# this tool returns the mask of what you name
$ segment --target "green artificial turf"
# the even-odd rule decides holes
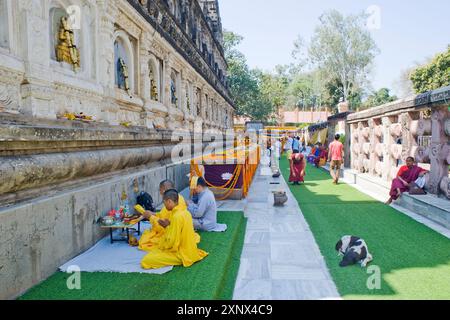
[[[392,208],[368,196],[345,184],[333,185],[329,172],[308,165],[305,185],[289,187],[297,200],[318,244],[341,296],[345,299],[450,299],[450,240]],[[368,269],[362,269],[359,265],[346,268],[339,268],[340,259],[335,250],[335,244],[343,235],[354,235],[364,238],[374,258]],[[381,272],[381,289],[370,290],[366,283],[376,284],[372,267],[378,267]],[[284,157],[281,162],[282,172],[286,180],[289,176],[289,163]]]
[[[164,275],[101,273],[81,273],[81,290],[68,290],[66,283],[70,275],[60,272],[55,274],[47,280],[27,292],[19,299],[26,300],[52,300],[57,299],[66,300],[142,300],[231,300],[240,264],[240,258],[243,246],[247,221],[242,212],[219,212],[218,217],[219,222],[228,224],[228,231],[224,233],[201,233],[202,240],[199,247],[209,253],[209,257],[189,268],[175,267],[173,271]]]

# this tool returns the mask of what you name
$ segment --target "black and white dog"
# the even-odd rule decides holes
[[[339,256],[343,256],[343,259],[340,263],[340,267],[345,267],[359,263],[361,264],[361,267],[365,268],[373,259],[372,255],[369,253],[368,248],[364,240],[358,237],[352,236],[343,236],[336,245],[336,249],[339,253]]]

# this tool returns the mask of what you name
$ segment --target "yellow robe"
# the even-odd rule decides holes
[[[158,244],[161,238],[165,234],[165,229],[157,222],[160,220],[167,220],[165,219],[171,220],[171,212],[165,208],[165,205],[160,213],[150,218],[150,222],[152,226],[151,230],[146,230],[141,237],[139,244],[139,249],[143,251],[147,251],[147,252]],[[182,209],[187,209],[187,205],[183,196],[179,195],[179,203],[178,207]]]
[[[141,263],[143,269],[156,269],[168,266],[179,266],[190,267],[195,263],[204,259],[209,254],[197,247],[199,236],[194,230],[192,217],[185,207],[177,206],[171,213],[170,224],[165,230],[165,232],[158,242],[143,259]]]

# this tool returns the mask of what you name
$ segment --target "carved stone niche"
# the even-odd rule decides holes
[[[445,177],[441,180],[440,187],[440,188],[444,195],[449,199],[450,199],[450,179],[449,177]]]
[[[390,126],[390,134],[395,138],[397,138],[401,136],[402,134],[402,125],[399,123],[395,123]]]
[[[383,135],[383,127],[382,125],[378,125],[373,129],[375,129],[375,133],[376,137],[381,138]]]
[[[432,123],[431,119],[422,119],[420,120],[412,121],[410,126],[410,130],[412,134],[416,137],[431,134],[432,130]]]
[[[393,158],[398,160],[401,159],[403,149],[402,146],[403,145],[393,144],[390,147],[390,151]]]
[[[365,139],[369,139],[370,137],[370,127],[364,127],[362,130],[362,134]]]
[[[430,157],[431,149],[428,147],[422,147],[420,146],[416,148],[413,155],[416,160],[420,163],[429,163],[430,161]]]

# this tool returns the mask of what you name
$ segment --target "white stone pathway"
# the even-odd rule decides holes
[[[224,211],[231,209],[243,208],[248,221],[244,247],[241,259],[241,264],[234,292],[234,300],[298,300],[339,299],[340,297],[309,227],[302,214],[299,206],[289,189],[283,177],[277,178],[272,178],[270,169],[262,164],[256,175],[247,199],[241,202],[231,202],[219,204],[219,210]],[[273,196],[272,191],[280,189],[287,191],[289,202],[283,208],[274,208],[273,203]]]

